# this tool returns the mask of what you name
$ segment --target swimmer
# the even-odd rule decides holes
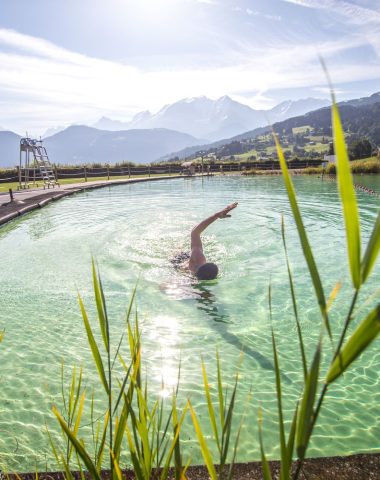
[[[203,247],[200,235],[209,225],[218,219],[221,219],[231,217],[229,212],[237,207],[238,203],[236,202],[207,218],[194,227],[191,233],[191,251],[188,263],[188,269],[200,280],[211,280],[216,278],[218,274],[218,268],[216,264],[207,261],[203,251]]]

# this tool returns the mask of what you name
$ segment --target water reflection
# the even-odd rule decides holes
[[[197,281],[192,283],[192,287],[195,293],[194,298],[196,301],[196,305],[199,310],[206,313],[213,321],[218,322],[226,323],[230,323],[229,316],[221,311],[220,305],[218,305],[217,300],[215,296],[212,292],[210,287],[203,283]]]

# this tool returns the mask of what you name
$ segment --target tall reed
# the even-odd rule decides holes
[[[274,332],[272,332],[273,353],[276,376],[276,386],[278,411],[279,442],[281,449],[281,462],[280,479],[284,480],[292,477],[296,480],[300,475],[312,434],[330,385],[337,380],[372,342],[380,332],[380,303],[366,317],[362,319],[346,341],[347,331],[354,317],[360,291],[372,271],[380,249],[380,210],[365,251],[362,256],[359,214],[343,130],[334,95],[332,92],[332,118],[334,137],[334,145],[337,158],[337,178],[345,226],[348,260],[353,292],[349,307],[342,330],[333,333],[329,319],[329,309],[339,289],[338,282],[327,302],[320,276],[302,219],[294,188],[279,141],[275,133],[274,137],[290,205],[319,307],[322,320],[320,334],[311,360],[307,361],[297,307],[297,301],[286,249],[285,233],[283,225],[283,240],[294,312],[298,335],[304,380],[302,391],[299,400],[295,405],[290,430],[286,434],[282,405],[282,398],[279,356]],[[272,479],[264,448],[262,434],[262,415],[259,411],[259,439],[262,457],[264,480]],[[333,349],[328,368],[323,374],[324,380],[320,382],[321,356],[329,354],[324,347],[326,334]],[[296,469],[292,472],[292,461],[295,450],[298,461]],[[336,336],[338,341],[334,342]]]

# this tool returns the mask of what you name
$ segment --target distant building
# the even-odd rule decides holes
[[[329,162],[334,163],[336,162],[336,155],[329,155],[325,154],[323,159],[325,162]]]

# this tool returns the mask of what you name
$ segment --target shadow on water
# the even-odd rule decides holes
[[[250,345],[228,330],[228,326],[233,324],[228,314],[224,312],[223,306],[218,300],[212,291],[212,284],[205,282],[200,282],[188,274],[188,270],[183,268],[183,264],[187,262],[189,257],[189,253],[180,253],[173,258],[171,262],[177,272],[181,275],[182,279],[186,278],[186,282],[171,282],[168,284],[162,284],[160,287],[166,294],[177,300],[191,300],[195,301],[196,307],[210,318],[209,326],[228,343],[234,346],[245,354],[249,356],[257,362],[261,368],[274,372],[275,370],[273,362]],[[288,384],[291,380],[284,373],[280,375]]]
[[[274,372],[275,369],[272,361],[250,346],[243,342],[239,337],[227,330],[227,325],[231,325],[231,321],[228,314],[221,312],[222,308],[217,299],[205,282],[195,282],[191,284],[195,295],[192,297],[195,299],[197,308],[201,311],[206,313],[211,319],[210,326],[228,343],[234,346],[244,353],[252,358],[264,369],[269,370]],[[283,373],[282,377],[285,381],[290,382],[290,379]]]

